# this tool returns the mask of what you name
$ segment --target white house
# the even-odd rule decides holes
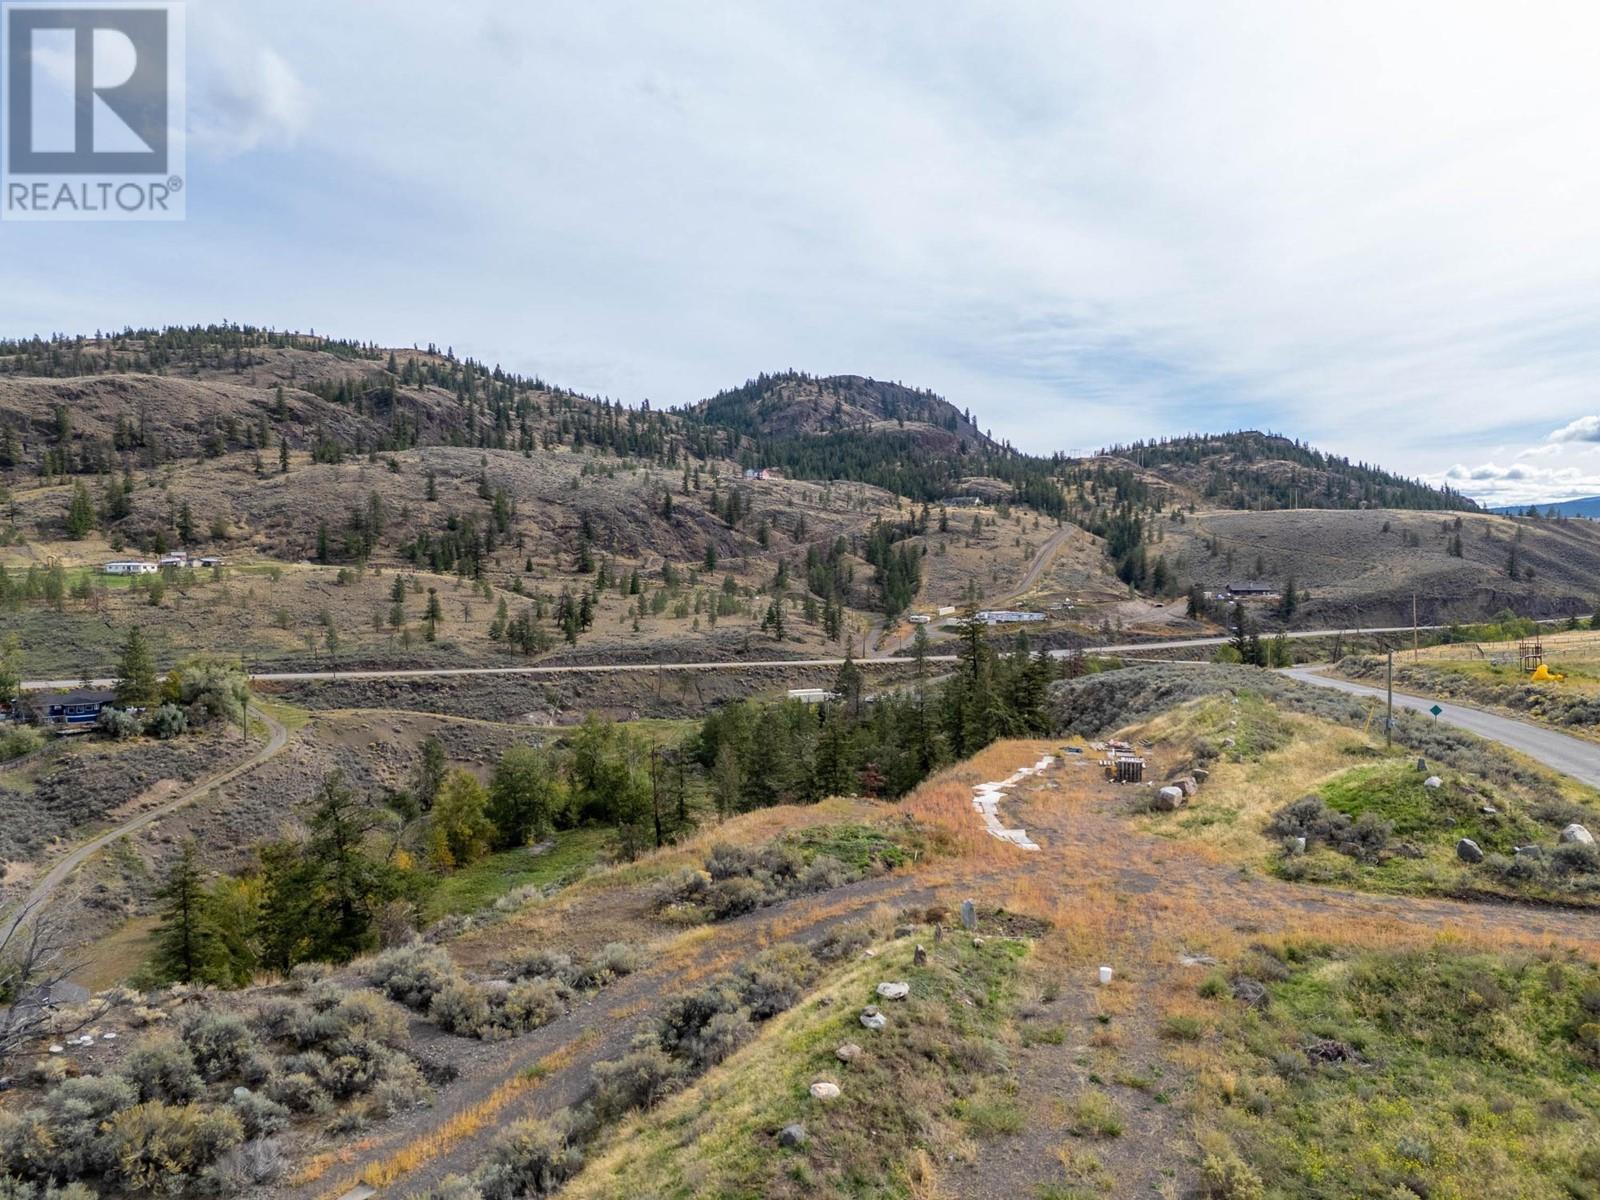
[[[977,620],[990,625],[1005,623],[1033,623],[1045,621],[1046,617],[1044,613],[1036,612],[1001,610],[983,610],[975,614]]]
[[[816,704],[825,703],[838,698],[837,694],[828,689],[818,688],[804,688],[800,689],[789,689],[787,698],[807,704]]]
[[[931,619],[927,614],[913,614],[908,619],[911,624],[918,625],[925,625],[930,623]]]
[[[108,575],[122,576],[150,574],[157,573],[160,567],[155,563],[129,560],[108,562],[104,565],[103,572]]]
[[[158,561],[160,567],[186,567],[189,562],[189,555],[182,550],[161,555]]]

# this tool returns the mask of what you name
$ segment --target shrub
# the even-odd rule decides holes
[[[540,1120],[527,1120],[512,1124],[494,1147],[475,1188],[485,1200],[515,1200],[552,1194],[582,1166],[582,1156],[560,1125]]]
[[[142,731],[142,725],[138,717],[127,710],[112,708],[104,708],[99,714],[96,725],[98,731],[114,740],[124,740],[139,736]]]
[[[1265,1186],[1259,1174],[1233,1152],[1208,1154],[1202,1164],[1202,1194],[1209,1200],[1265,1200]]]
[[[655,909],[659,911],[675,906],[697,906],[704,903],[711,881],[704,872],[683,868],[661,880],[654,889],[653,901]]]
[[[854,956],[873,942],[874,933],[869,923],[857,920],[843,923],[828,930],[814,947],[813,954],[821,961],[830,962]]]
[[[587,965],[577,979],[577,987],[603,987],[614,980],[632,974],[644,964],[644,953],[636,947],[623,943],[607,943]]]
[[[434,995],[428,1007],[428,1017],[444,1031],[462,1036],[480,1036],[490,1026],[490,1010],[487,996],[482,988],[464,979],[454,978],[445,983]]]
[[[266,1095],[295,1113],[322,1115],[332,1110],[332,1101],[327,1092],[309,1072],[293,1071],[273,1078],[263,1089]]]
[[[439,947],[418,943],[384,952],[376,957],[366,971],[366,981],[394,1000],[414,1010],[426,1011],[437,993],[449,982],[457,978],[454,966],[447,952]]]
[[[513,979],[535,978],[554,979],[570,984],[576,977],[578,972],[570,956],[562,952],[546,949],[542,949],[533,952],[509,966],[507,972]]]
[[[245,1062],[258,1050],[258,1043],[243,1018],[236,1014],[200,1011],[186,1017],[180,1025],[180,1032],[202,1077],[211,1082],[240,1075]]]
[[[330,1015],[341,1034],[394,1046],[402,1044],[407,1038],[407,1021],[402,1009],[371,991],[358,991],[346,994]]]
[[[119,1113],[111,1120],[108,1135],[113,1159],[106,1178],[115,1185],[132,1192],[180,1192],[223,1153],[241,1143],[243,1135],[239,1119],[231,1112],[194,1105],[172,1106],[152,1100]]]
[[[290,1120],[290,1113],[286,1106],[264,1095],[252,1091],[232,1096],[229,1105],[239,1120],[246,1138],[255,1139],[267,1137],[286,1128]]]
[[[591,1070],[594,1113],[603,1122],[614,1121],[632,1111],[650,1109],[682,1086],[686,1075],[684,1065],[669,1056],[658,1041],[646,1034],[637,1039],[633,1048],[619,1060],[596,1063]]]
[[[566,1010],[572,991],[558,979],[546,978],[533,978],[516,983],[507,993],[498,1016],[506,1028],[520,1032],[542,1027],[562,1015]]]
[[[733,877],[714,883],[708,891],[706,902],[707,913],[715,920],[722,920],[752,912],[767,900],[767,889],[758,881],[749,877]]]
[[[785,1011],[796,1003],[816,976],[817,969],[814,957],[803,947],[791,942],[768,948],[738,974],[739,999],[749,1009],[752,1020],[764,1020]]]
[[[735,1052],[754,1035],[755,1029],[744,1010],[729,1012],[720,1012],[712,1016],[686,1048],[689,1057],[698,1069],[706,1069],[719,1063]]]
[[[31,753],[44,745],[45,739],[39,731],[31,727],[18,725],[7,729],[0,735],[0,762],[7,762]]]
[[[165,703],[156,708],[149,716],[145,726],[146,732],[159,739],[166,740],[182,735],[188,728],[188,718],[184,711],[175,704]]]
[[[703,1032],[716,1015],[738,1011],[739,997],[726,986],[713,985],[681,997],[669,1003],[658,1025],[658,1037],[663,1049],[692,1061],[700,1061],[698,1044]]]
[[[248,1141],[225,1153],[206,1171],[204,1178],[209,1190],[224,1196],[239,1194],[248,1188],[272,1183],[282,1178],[288,1169],[288,1159],[279,1143],[270,1137]]]
[[[813,894],[833,889],[854,881],[859,876],[844,864],[831,856],[819,855],[803,869],[795,879],[794,891],[801,894]]]
[[[368,1110],[376,1114],[387,1117],[415,1108],[427,1101],[430,1090],[420,1070],[410,1060],[397,1057],[388,1061],[383,1078],[373,1086],[367,1097]]]
[[[1364,813],[1354,822],[1345,814],[1329,807],[1321,797],[1309,794],[1276,811],[1267,827],[1266,833],[1287,839],[1305,837],[1308,848],[1320,844],[1326,844],[1345,854],[1363,861],[1372,861],[1385,849],[1393,831],[1392,825],[1370,812]]]
[[[1580,843],[1566,843],[1556,847],[1551,856],[1552,868],[1556,873],[1563,876],[1600,874],[1600,846]]]
[[[71,1178],[102,1173],[109,1167],[112,1153],[104,1128],[116,1114],[134,1106],[138,1099],[135,1087],[124,1078],[110,1077],[84,1077],[63,1082],[48,1092],[38,1106],[28,1108],[6,1131],[3,1154],[9,1167],[34,1178]]]
[[[317,961],[309,961],[296,964],[290,969],[290,982],[300,990],[304,990],[331,977],[333,967],[329,963]]]
[[[738,877],[748,877],[758,870],[757,852],[741,847],[722,844],[713,847],[706,859],[706,868],[712,882],[719,882]]]
[[[168,1035],[144,1040],[131,1050],[121,1066],[120,1074],[134,1086],[141,1101],[159,1101],[171,1104],[182,1104],[194,1099],[200,1092],[202,1081],[193,1056],[189,1049],[175,1038]]]

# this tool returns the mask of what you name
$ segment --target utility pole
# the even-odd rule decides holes
[[[1388,653],[1387,684],[1386,748],[1392,748],[1393,706],[1393,674],[1394,652],[1391,648]]]

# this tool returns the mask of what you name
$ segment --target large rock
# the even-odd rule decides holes
[[[842,1044],[836,1049],[835,1054],[837,1059],[847,1064],[855,1061],[860,1058],[863,1052],[861,1047],[857,1044],[852,1042]]]
[[[1192,777],[1186,777],[1173,780],[1173,785],[1179,788],[1183,793],[1185,797],[1191,798],[1196,795],[1199,789],[1198,782]]]
[[[832,1081],[816,1081],[810,1086],[809,1091],[812,1098],[821,1101],[830,1101],[839,1098],[841,1092],[839,1086]]]
[[[806,1145],[809,1140],[809,1135],[803,1124],[796,1123],[786,1126],[778,1133],[777,1140],[779,1145],[786,1148],[797,1148]]]
[[[970,899],[962,900],[960,908],[960,917],[963,927],[969,931],[977,929],[977,916],[974,901]]]
[[[869,1030],[880,1031],[887,1026],[887,1018],[874,1006],[869,1006],[860,1016],[860,1024]]]
[[[1433,790],[1442,789],[1443,783],[1442,777],[1436,776],[1429,776],[1424,782],[1424,787]]]
[[[883,982],[877,985],[876,993],[880,998],[888,1000],[901,1000],[906,999],[909,993],[909,983],[896,981],[894,982]]]
[[[1572,843],[1586,845],[1595,845],[1595,839],[1586,827],[1577,823],[1572,823],[1565,827],[1559,835],[1559,842],[1564,843]]]
[[[1456,851],[1458,856],[1462,861],[1474,864],[1483,862],[1484,853],[1476,842],[1468,838],[1462,838],[1457,842]]]
[[[1159,789],[1153,802],[1153,807],[1158,811],[1171,812],[1187,802],[1187,797],[1181,788],[1174,786],[1166,786]]]

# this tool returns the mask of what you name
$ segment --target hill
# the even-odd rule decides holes
[[[1195,435],[1111,448],[1103,452],[1103,458],[1130,465],[1177,493],[1176,498],[1200,507],[1257,510],[1304,508],[1333,509],[1400,509],[1434,511],[1474,511],[1478,505],[1450,489],[1440,489],[1378,468],[1324,452],[1278,434],[1242,431],[1215,435]]]
[[[1498,507],[1487,510],[1494,513],[1504,515],[1556,518],[1573,518],[1600,519],[1600,495],[1550,503],[1542,505],[1523,505]]]

